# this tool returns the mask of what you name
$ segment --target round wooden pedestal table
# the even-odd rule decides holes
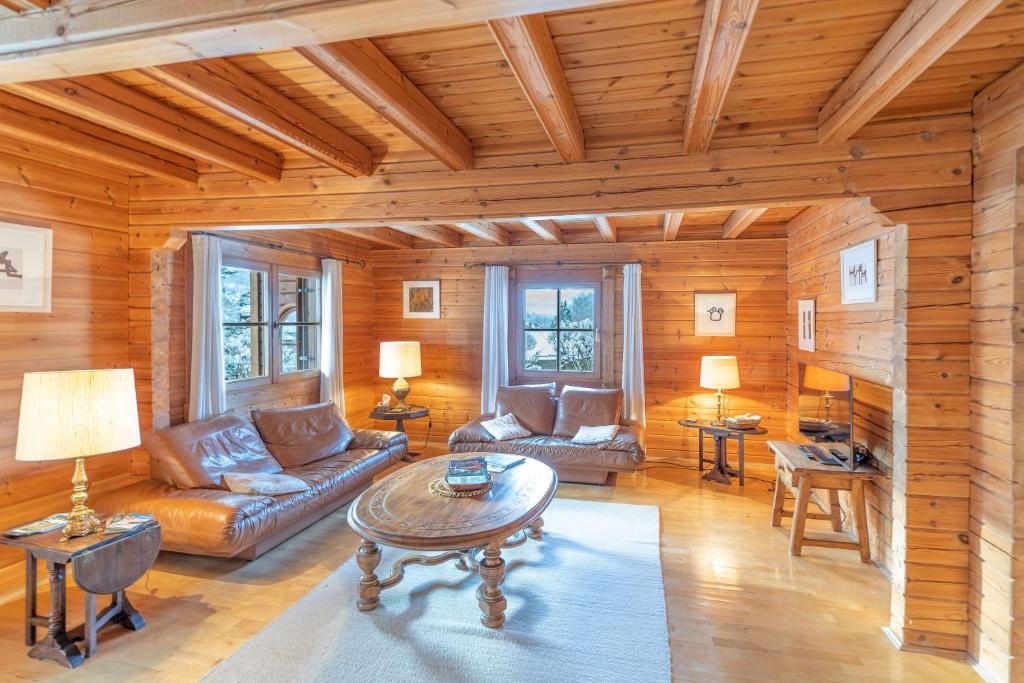
[[[439,457],[410,465],[388,476],[367,489],[349,508],[348,519],[350,526],[363,538],[356,559],[362,573],[357,604],[360,610],[371,610],[379,606],[380,592],[399,583],[409,564],[434,565],[453,560],[460,569],[480,574],[481,582],[477,595],[483,625],[493,628],[502,626],[507,603],[499,587],[505,578],[505,562],[501,556],[502,549],[522,545],[528,537],[538,540],[542,537],[542,514],[553,498],[557,487],[557,476],[549,466],[530,458],[500,474],[492,474],[493,488],[482,496],[463,498],[442,497],[430,492],[430,482],[444,476],[450,457],[485,456],[491,463],[509,463],[519,457],[489,453],[461,453],[456,456]],[[435,555],[409,555],[396,561],[389,576],[382,580],[374,573],[380,561],[380,545],[422,551],[443,551]]]

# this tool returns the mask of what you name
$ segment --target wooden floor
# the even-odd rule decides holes
[[[661,508],[662,548],[674,681],[923,681],[932,682],[977,680],[966,663],[894,650],[880,629],[888,620],[889,590],[885,578],[876,568],[861,564],[853,552],[811,548],[800,559],[788,556],[786,531],[771,528],[768,486],[755,480],[742,490],[701,483],[694,471],[661,468],[620,478],[614,487],[561,485],[559,497],[657,505]],[[195,681],[351,557],[358,541],[346,524],[344,508],[254,562],[208,559],[165,553],[146,577],[135,586],[130,597],[147,619],[147,629],[134,634],[115,627],[101,633],[98,657],[72,672],[24,657],[21,600],[0,605],[0,676],[1,680],[148,681]],[[71,624],[80,621],[81,595],[73,591]]]

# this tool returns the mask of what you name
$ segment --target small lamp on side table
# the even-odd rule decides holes
[[[417,377],[422,374],[421,366],[420,343],[409,341],[380,342],[380,353],[379,376],[385,378],[396,378],[391,390],[398,401],[393,412],[404,412],[409,410],[405,400],[412,389],[405,378]]]
[[[850,376],[815,366],[806,366],[803,381],[803,386],[810,389],[820,391],[825,404],[825,422],[831,426],[831,406],[834,392],[841,393],[850,391]]]
[[[724,426],[723,411],[724,393],[726,389],[734,389],[740,386],[737,360],[735,356],[702,356],[701,361],[700,386],[703,388],[716,390],[717,419],[712,424],[718,426]]]
[[[71,498],[73,506],[63,531],[64,539],[85,536],[102,530],[93,511],[86,506],[88,483],[84,461],[86,457],[128,449],[141,444],[133,369],[102,369],[55,372],[33,372],[24,374],[15,458],[24,462],[75,458]]]

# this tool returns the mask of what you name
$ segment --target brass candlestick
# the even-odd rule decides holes
[[[724,390],[718,389],[716,392],[716,399],[717,417],[713,424],[715,426],[724,426],[726,424],[723,418]]]
[[[95,515],[94,511],[85,505],[87,499],[88,479],[86,474],[84,457],[76,457],[75,462],[75,467],[72,479],[73,491],[71,498],[73,506],[68,516],[68,522],[63,530],[63,540],[84,536],[98,532],[102,529],[102,525]]]

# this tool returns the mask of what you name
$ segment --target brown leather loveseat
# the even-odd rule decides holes
[[[644,430],[641,425],[626,422],[621,418],[622,389],[595,389],[565,386],[559,396],[555,396],[555,383],[499,387],[495,414],[482,415],[451,433],[448,444],[450,452],[492,452],[520,454],[542,461],[555,469],[560,481],[595,484],[605,484],[611,472],[633,472],[645,459]],[[518,422],[533,434],[527,437],[497,441],[481,425],[482,421],[513,413]],[[620,427],[614,438],[606,442],[590,445],[573,443],[572,439],[580,426],[601,426],[619,423]]]
[[[372,477],[405,456],[408,440],[404,433],[349,428],[332,402],[295,408],[252,411],[253,424],[235,415],[227,414],[198,422],[179,425],[148,435],[142,444],[150,454],[151,478],[95,498],[95,509],[106,514],[130,512],[153,514],[162,525],[162,549],[193,554],[254,559],[356,497],[372,483]],[[307,482],[308,490],[278,496],[232,493],[224,483],[224,474],[273,474],[285,473]]]

